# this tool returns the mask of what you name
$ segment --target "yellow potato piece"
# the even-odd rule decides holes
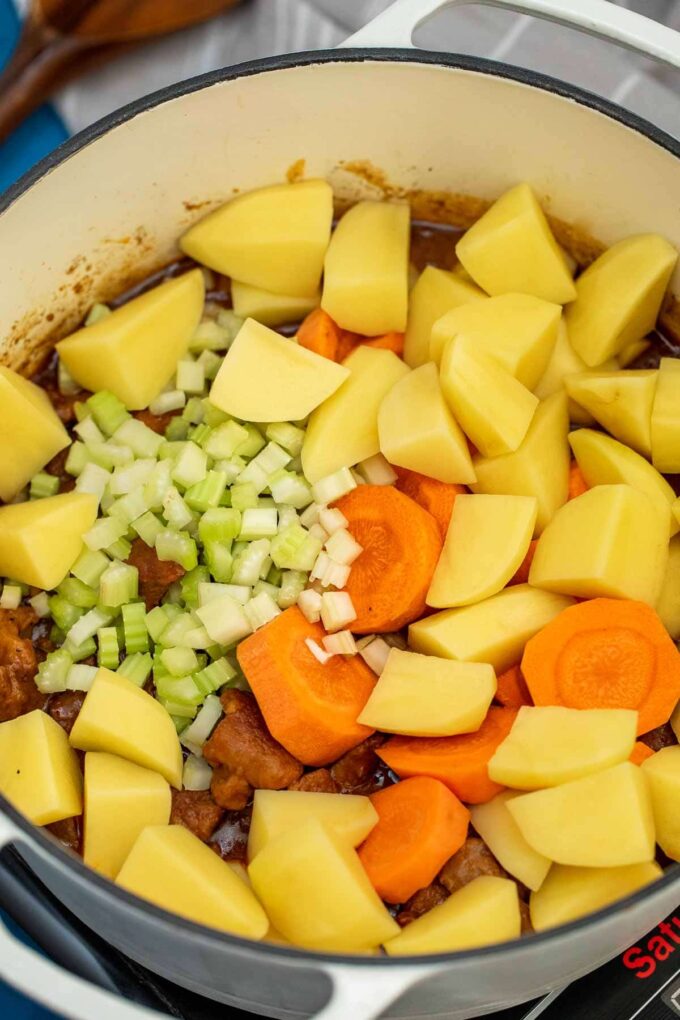
[[[680,862],[680,744],[663,748],[644,761],[641,767],[651,795],[656,831],[656,840],[667,857]]]
[[[613,245],[590,265],[576,280],[576,299],[566,311],[566,321],[572,346],[588,366],[594,367],[646,335],[654,327],[664,294],[677,260],[677,251],[662,237],[655,234],[641,234],[629,237]]]
[[[360,723],[386,732],[418,736],[448,736],[476,731],[483,723],[496,690],[496,678],[493,668],[486,663],[462,662],[392,648],[383,671],[358,719]]]
[[[521,927],[519,901],[516,882],[493,876],[480,876],[454,893],[445,901],[406,926],[397,937],[385,943],[384,950],[391,956],[405,956],[434,953],[442,953],[476,948],[518,938]]]
[[[660,516],[665,519],[667,510],[671,508],[676,498],[673,488],[646,459],[622,443],[600,432],[588,429],[579,429],[569,434],[569,444],[587,483],[591,487],[602,485],[625,484],[645,494],[658,508]],[[680,529],[680,522],[671,514],[670,535],[676,534]]]
[[[541,533],[560,507],[567,501],[569,488],[570,455],[568,440],[569,423],[565,393],[556,393],[539,404],[523,443],[512,453],[493,458],[475,457],[473,463],[478,480],[470,486],[475,493],[536,497],[537,502],[536,536]]]
[[[529,389],[533,389],[544,374],[556,343],[561,314],[561,306],[524,294],[505,294],[497,297],[456,308],[442,316],[432,327],[430,346],[430,359],[439,363],[448,340],[461,334],[471,337],[479,350],[489,355]]]
[[[96,521],[98,503],[96,497],[88,493],[70,492],[38,500],[0,507],[0,575],[46,590],[51,590],[61,583],[83,548],[82,536]]]
[[[447,342],[443,355],[440,368],[441,384],[444,396],[460,426],[483,456],[493,457],[515,451],[524,440],[538,404],[538,399],[503,367],[487,355],[479,351],[474,337],[460,335]]]
[[[331,186],[325,180],[313,179],[293,184],[281,184],[260,188],[236,197],[202,219],[185,233],[180,240],[180,246],[184,252],[210,268],[256,287],[286,295],[298,295],[310,297],[318,290],[324,258],[330,237],[333,212],[333,196]]]
[[[651,800],[643,774],[639,768],[628,761],[589,776],[552,788],[526,794],[509,802],[508,807],[527,842],[537,851],[557,863],[577,866],[606,868],[653,861],[655,846],[655,832]]]
[[[337,390],[348,377],[348,369],[297,344],[252,319],[247,319],[236,336],[219,370],[210,390],[210,401],[221,410],[240,419],[253,422],[276,421],[297,421],[303,419]]]
[[[82,778],[77,758],[62,727],[43,711],[35,710],[17,718],[0,723],[0,793],[5,797],[34,824],[43,825],[82,814]]]
[[[644,338],[630,343],[617,355],[615,359],[621,369],[628,367],[631,364],[650,347],[650,341]]]
[[[680,536],[676,535],[670,540],[668,560],[665,573],[660,592],[655,608],[664,626],[674,641],[678,641],[680,637]]]
[[[205,844],[187,829],[179,825],[150,825],[141,832],[117,876],[116,884],[159,907],[201,924],[247,938],[261,940],[268,931],[269,923],[264,910],[243,880]]]
[[[617,371],[592,371],[566,377],[565,384],[570,397],[591,414],[593,418],[617,439],[646,456],[651,455],[651,417],[658,372],[653,370],[621,370]]]
[[[637,712],[624,709],[592,709],[580,710],[558,706],[534,707],[525,706],[520,708],[510,733],[498,747],[489,763],[489,776],[493,781],[518,790],[534,790],[570,782],[628,760],[635,744],[638,718]]]
[[[443,397],[436,365],[427,362],[399,379],[381,402],[378,417],[380,450],[390,463],[413,470],[447,483],[469,484],[476,479],[468,446],[463,432],[451,413]]]
[[[305,476],[312,484],[343,467],[349,467],[380,452],[378,416],[381,403],[393,386],[410,371],[408,367],[391,351],[360,346],[347,357],[342,368],[349,376],[342,386],[313,413],[308,424],[302,449],[302,464]]]
[[[530,889],[535,891],[541,887],[550,869],[552,861],[538,853],[526,842],[507,806],[508,802],[521,794],[508,790],[498,794],[491,800],[484,804],[474,805],[470,808],[472,825],[504,869]]]
[[[481,601],[499,592],[514,575],[525,557],[534,531],[537,513],[537,499],[529,496],[471,495],[460,494],[456,498],[444,545],[427,594],[427,605],[438,608],[460,606]]]
[[[308,297],[278,294],[237,280],[231,280],[231,293],[234,314],[243,319],[252,318],[264,325],[275,326],[297,322],[320,305],[320,290]]]
[[[661,473],[680,473],[680,361],[673,358],[661,358],[651,414],[651,451],[654,467]]]
[[[576,297],[576,290],[563,253],[556,241],[535,194],[528,184],[522,183],[505,192],[490,208],[461,238],[456,247],[456,253],[460,261],[475,281],[489,294],[524,293],[559,304],[571,301]]]
[[[668,560],[669,513],[662,514],[646,495],[628,485],[599,485],[572,500],[559,510],[538,541],[529,575],[530,584],[551,591],[586,598],[605,596],[637,600],[655,606],[662,587]]]
[[[572,867],[554,865],[539,891],[532,893],[530,899],[530,914],[533,927],[537,931],[542,931],[562,925],[599,910],[628,896],[664,875],[661,868],[655,861],[612,868]]]
[[[371,949],[398,934],[399,929],[375,891],[356,853],[345,840],[333,833],[317,819],[312,818],[296,828],[283,833],[266,845],[249,866],[248,871],[255,893],[263,904],[274,928],[293,944],[305,948],[337,952]]]
[[[565,391],[565,377],[585,371],[589,368],[573,349],[570,343],[564,317],[559,324],[556,342],[546,370],[534,389],[535,395],[544,400],[555,393]],[[571,422],[585,426],[594,424],[594,417],[577,403],[569,399],[569,418]],[[598,367],[598,371],[617,370],[620,366],[618,360],[611,358]]]
[[[187,350],[190,339],[201,319],[204,300],[204,278],[199,268],[159,285],[127,303],[94,324],[80,329],[56,345],[59,356],[73,378],[88,390],[110,390],[131,410],[143,409],[158,395],[174,374],[177,362]]]
[[[167,825],[170,817],[171,797],[168,782],[157,773],[108,753],[89,751],[85,756],[84,779],[84,832],[83,857],[86,864],[108,877],[115,878],[141,832],[146,826]]]
[[[351,208],[341,218],[333,234],[325,257],[323,288],[321,306],[340,327],[367,336],[374,336],[393,331],[404,331],[407,323],[410,210],[408,205],[363,200]]]
[[[117,755],[143,767],[159,773],[175,788],[181,789],[182,765],[182,754],[178,736],[171,718],[158,701],[126,678],[107,669],[99,668],[70,734],[70,740],[73,747],[86,751],[102,751]]]
[[[414,651],[465,662],[490,663],[498,675],[520,660],[526,642],[563,610],[574,604],[574,599],[522,584],[510,587],[482,602],[433,614],[409,626],[409,645]]]
[[[5,366],[0,366],[0,500],[9,501],[61,450],[70,444],[70,438],[44,390]]]
[[[408,317],[404,345],[404,359],[411,368],[416,368],[430,360],[430,335],[434,323],[447,312],[461,305],[476,302],[484,303],[488,299],[482,290],[470,281],[465,281],[455,272],[449,272],[433,266],[426,266],[411,290],[409,297]]]
[[[301,791],[260,789],[255,791],[252,819],[248,842],[248,860],[252,861],[265,846],[284,832],[295,830],[310,817],[316,818],[350,846],[355,847],[361,843],[378,822],[378,815],[369,798],[364,796]]]

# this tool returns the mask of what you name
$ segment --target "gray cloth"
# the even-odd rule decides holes
[[[195,74],[263,56],[300,50],[333,47],[387,6],[389,0],[246,0],[243,6],[207,24],[151,44],[95,72],[62,90],[56,104],[70,128],[76,131],[119,106],[146,93]],[[680,138],[680,75],[615,46],[545,22],[488,7],[471,6],[441,11],[418,30],[415,42],[421,47],[442,51],[489,56],[511,64],[532,68],[574,83],[628,107]],[[620,4],[680,29],[680,0],[617,0]]]

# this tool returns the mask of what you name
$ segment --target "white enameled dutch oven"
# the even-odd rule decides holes
[[[28,371],[54,339],[76,324],[94,298],[103,299],[176,255],[176,238],[195,217],[237,191],[281,180],[289,166],[304,158],[306,176],[325,176],[351,194],[360,179],[338,169],[344,161],[365,161],[404,189],[446,190],[490,199],[518,181],[530,180],[553,215],[583,227],[606,244],[638,231],[660,231],[680,248],[680,144],[649,124],[570,85],[485,60],[415,51],[410,40],[416,25],[445,4],[442,0],[400,0],[339,50],[287,55],[230,68],[170,87],[103,120],[64,145],[30,172],[0,202],[0,355],[6,364]],[[469,1018],[539,996],[603,964],[652,927],[680,902],[680,868],[619,904],[555,931],[476,951],[410,959],[334,956],[253,943],[201,927],[152,907],[102,879],[24,819],[0,798],[0,845],[13,844],[56,897],[102,938],[150,969],[210,998],[259,1013],[294,1020],[315,1015],[318,1020],[369,1020],[381,1015],[397,1018]],[[21,945],[0,924],[0,975],[30,996],[79,1020],[136,1020],[157,1016],[72,976]],[[494,5],[534,13],[607,38],[680,67],[680,38],[666,28],[600,0],[495,0]]]

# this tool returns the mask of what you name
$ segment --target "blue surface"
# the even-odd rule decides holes
[[[41,158],[67,137],[67,131],[59,118],[51,108],[45,106],[38,110],[27,119],[6,142],[0,145],[0,193]],[[0,981],[0,1016],[5,1020],[55,1020],[55,1015],[34,1004]],[[19,24],[11,0],[0,0],[0,67],[4,64],[12,52],[19,30]]]

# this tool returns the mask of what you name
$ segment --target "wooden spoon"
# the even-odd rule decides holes
[[[99,63],[111,58],[149,38],[174,32],[211,18],[236,4],[240,0],[33,0],[14,54],[0,75],[0,141],[4,140],[15,127],[59,86]]]

